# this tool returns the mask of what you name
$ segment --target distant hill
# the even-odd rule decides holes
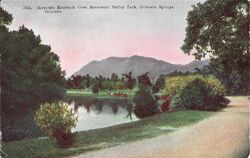
[[[100,61],[92,61],[86,65],[82,67],[79,71],[75,72],[74,75],[84,75],[88,74],[92,76],[102,75],[102,76],[106,77],[110,77],[113,72],[118,74],[120,76],[124,73],[129,73],[127,72],[132,71],[133,76],[135,77],[144,73],[149,72],[149,76],[153,79],[157,78],[159,75],[164,74],[168,74],[176,70],[184,72],[188,71],[193,72],[195,68],[201,68],[209,63],[209,60],[198,61],[196,60],[189,63],[185,65],[175,64],[171,64],[167,62],[148,57],[139,56],[135,55],[136,56],[126,57],[111,57],[104,59]]]

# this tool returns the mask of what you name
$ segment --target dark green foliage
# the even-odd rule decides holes
[[[216,60],[212,60],[210,65],[210,69],[214,75],[215,76],[222,82],[226,89],[227,95],[246,95],[250,94],[250,70],[248,66],[246,65],[241,68],[243,69],[237,70],[232,70],[227,72],[223,71],[222,72],[221,66]],[[247,59],[250,63],[250,58],[248,59]]]
[[[104,77],[103,78],[100,74],[99,77],[96,78],[97,83],[100,90],[103,90],[104,89],[103,82],[105,80]]]
[[[0,26],[7,25],[11,24],[11,23],[13,19],[12,15],[8,13],[8,12],[4,10],[0,7]]]
[[[1,107],[1,118],[3,137],[4,140],[10,140],[14,138],[13,134],[16,134],[29,137],[31,129],[26,128],[26,122],[20,122],[22,127],[16,124],[17,120],[21,120],[30,112],[31,117],[33,117],[34,112],[42,102],[55,100],[61,98],[65,94],[64,85],[64,72],[61,70],[58,56],[52,52],[50,46],[41,44],[40,36],[36,36],[33,31],[21,26],[18,31],[10,31],[4,26],[0,28],[0,41],[1,63],[1,84],[2,88]],[[3,23],[11,23],[11,15],[6,15],[1,8],[0,13],[0,19],[8,19],[3,21]],[[12,133],[12,136],[8,136],[8,133]],[[20,134],[21,130],[25,133]],[[21,128],[16,129],[17,126]]]
[[[24,109],[31,105],[35,101],[43,102],[44,101],[53,100],[62,97],[64,90],[62,87],[64,86],[64,75],[60,67],[59,62],[59,58],[55,53],[50,52],[51,48],[49,46],[41,44],[41,40],[39,36],[35,36],[32,30],[28,30],[23,25],[18,31],[8,32],[8,37],[4,39],[9,43],[0,47],[4,49],[1,53],[2,65],[2,82],[3,98],[3,111],[14,111]]]
[[[151,87],[152,85],[151,81],[148,75],[148,71],[147,73],[141,75],[137,77],[138,81],[138,83],[143,84],[143,85]]]
[[[177,97],[173,98],[179,100],[179,102],[176,100],[174,100],[174,101],[177,107],[181,105],[186,107],[187,109],[191,109],[204,110],[204,107],[206,103],[206,98],[208,98],[207,93],[208,95],[206,84],[203,80],[198,79],[194,79],[194,80],[187,84],[184,88],[179,90],[177,93]]]
[[[211,64],[202,68],[203,69],[197,70],[198,75],[199,74],[203,74],[201,75],[206,76],[212,75],[219,79],[225,87],[226,91],[226,95],[244,95],[249,94],[250,90],[250,85],[248,76],[245,74],[239,75],[237,72],[233,71],[229,74],[224,73],[220,71],[217,71],[220,66],[220,65],[213,60],[211,60],[210,63]]]
[[[236,94],[249,94],[250,72],[250,63],[249,40],[249,26],[250,22],[249,13],[249,1],[245,0],[239,0],[235,1],[231,0],[222,0],[220,1],[208,0],[202,4],[200,3],[192,7],[194,8],[188,13],[187,19],[188,25],[186,29],[186,35],[182,49],[185,53],[190,54],[192,51],[195,57],[199,59],[208,55],[211,57],[210,65],[212,66],[212,70],[216,72],[215,76],[222,81],[226,88],[229,95]]]
[[[169,80],[170,81],[166,81],[167,85],[165,90],[168,95],[171,96],[171,107],[173,108],[177,108],[184,107],[188,109],[197,110],[210,110],[208,111],[218,110],[224,107],[228,104],[228,100],[224,97],[224,89],[220,82],[216,79],[213,77],[207,77],[205,78],[201,76],[197,75],[191,75],[193,76],[179,77],[173,77],[167,80]]]
[[[72,147],[75,141],[76,133],[69,133],[71,132],[66,133],[61,130],[57,129],[59,130],[55,131],[55,133],[53,133],[53,137],[55,137],[57,145],[60,148],[67,148]]]
[[[142,84],[139,84],[139,89],[135,94],[134,100],[135,106],[134,112],[137,117],[140,118],[144,118],[150,116],[152,116],[158,113],[159,111],[156,101],[152,92],[151,88]]]
[[[67,84],[69,88],[71,87],[77,89],[79,89],[83,80],[86,78],[83,76],[75,75],[77,76],[73,75],[68,79]]]
[[[155,93],[159,92],[160,89],[164,88],[165,82],[165,76],[164,75],[160,75],[158,79],[156,81],[152,88],[153,92]]]
[[[174,109],[183,108],[182,99],[179,93],[175,94],[171,99],[170,108]]]
[[[107,90],[120,89],[129,88],[133,88],[135,85],[136,84],[135,79],[131,78],[128,78],[127,82],[121,79],[117,74],[113,73],[111,76],[111,78],[106,78],[100,75],[97,77],[92,76],[88,75],[88,74],[84,76],[85,75],[79,76],[81,75],[73,75],[69,78],[67,79],[66,84],[68,89],[87,89],[91,88],[91,90],[94,86],[94,84],[98,84],[99,89],[102,90]],[[125,83],[126,85],[128,87],[125,87]],[[130,77],[132,76],[127,76]]]
[[[112,80],[107,80],[103,82],[103,88],[109,90],[110,91],[114,89],[115,89],[116,82]]]
[[[184,72],[175,70],[175,71],[172,72],[164,76],[172,77],[175,76],[186,76],[191,74],[195,74],[195,72],[190,72],[188,71]],[[195,68],[196,70],[198,69],[196,68]]]
[[[128,89],[133,89],[133,88],[136,84],[136,79],[132,77],[132,71],[131,71],[127,74],[123,74],[121,75],[125,77],[125,84]]]
[[[99,85],[99,81],[97,80],[95,80],[93,85],[92,88],[92,92],[95,94],[97,94],[99,91],[100,90]]]

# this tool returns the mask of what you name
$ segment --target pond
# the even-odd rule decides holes
[[[102,98],[80,97],[68,97],[63,100],[68,103],[75,113],[75,114],[78,118],[77,126],[76,127],[73,131],[83,131],[87,130],[101,128],[116,125],[130,122],[138,120],[134,114],[133,113],[133,105],[132,101],[126,98]]]

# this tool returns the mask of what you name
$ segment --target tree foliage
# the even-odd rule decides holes
[[[188,75],[190,76],[185,76],[173,77],[166,79],[165,94],[167,94],[171,99],[171,104],[172,108],[182,107],[186,107],[187,109],[208,110],[215,110],[219,109],[223,107],[228,103],[224,96],[225,92],[224,86],[223,86],[219,80],[212,76],[206,77],[204,77],[200,75]]]
[[[153,92],[156,93],[160,91],[160,89],[164,88],[165,82],[165,76],[164,75],[160,75],[156,81],[152,88]]]
[[[100,83],[99,85],[100,81],[96,78],[91,88],[92,88],[92,92],[95,94],[97,94],[100,90]]]
[[[11,24],[11,23],[13,19],[12,15],[10,14],[6,11],[0,7],[0,26],[8,25]]]
[[[125,77],[125,84],[128,89],[133,89],[133,88],[136,84],[136,79],[132,77],[132,71],[130,71],[130,72],[126,74],[123,74],[121,75]]]
[[[226,80],[227,78],[226,84],[230,84],[230,87],[240,88],[249,87],[245,85],[249,84],[250,61],[249,44],[249,33],[248,35],[250,21],[249,14],[249,5],[250,3],[246,0],[220,0],[216,1],[212,0],[208,0],[202,4],[200,2],[191,9],[188,13],[187,19],[188,25],[186,29],[186,35],[183,46],[181,47],[184,52],[188,54],[192,54],[198,59],[199,59],[208,55],[211,57],[211,63],[214,69],[218,72],[218,76],[222,79]],[[234,80],[237,78],[237,81]]]
[[[8,32],[5,37],[5,40],[0,42],[1,47],[2,72],[2,83],[1,83],[3,92],[2,95],[3,106],[2,110],[5,112],[15,110],[13,111],[27,108],[30,106],[35,106],[31,104],[44,101],[53,100],[63,96],[64,92],[64,72],[62,72],[59,62],[59,57],[51,51],[50,46],[45,45],[41,44],[41,40],[39,36],[34,35],[33,31],[21,26],[18,31]]]
[[[135,94],[134,100],[135,106],[134,111],[135,115],[139,118],[143,118],[155,115],[156,114],[159,112],[155,98],[150,87],[143,84],[139,84],[139,89]]]
[[[8,31],[7,24],[11,24],[12,16],[1,8],[0,9],[0,17],[1,21],[0,34],[1,68],[1,84],[2,88],[1,107],[1,114],[3,137],[6,138],[7,130],[12,129],[19,116],[23,116],[27,115],[28,111],[33,111],[29,109],[37,109],[42,102],[49,101],[63,97],[65,92],[64,88],[64,73],[61,69],[58,56],[52,52],[50,46],[42,44],[41,41],[40,36],[36,36],[33,31],[26,28],[27,27],[22,26],[16,31]]]
[[[151,81],[148,75],[148,71],[147,73],[145,73],[137,77],[138,81],[138,83],[140,83],[146,86],[147,86],[151,87],[152,85]]]
[[[75,127],[77,122],[77,118],[74,114],[74,113],[71,108],[70,110],[68,104],[64,104],[60,102],[61,103],[54,103],[50,104],[46,103],[40,106],[40,108],[36,113],[35,117],[34,118],[36,123],[41,129],[45,131],[49,138],[54,139],[56,140],[59,147],[67,147],[73,144],[73,137],[71,131],[71,129]],[[65,138],[69,138],[70,139],[65,139]]]

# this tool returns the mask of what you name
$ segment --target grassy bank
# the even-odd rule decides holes
[[[89,90],[74,90],[69,89],[68,91],[67,89],[66,95],[69,96],[80,96],[87,97],[104,98],[123,98],[125,97],[114,96],[109,94],[120,93],[127,94],[129,98],[130,97],[133,97],[135,93],[135,91],[133,90],[124,90],[108,91],[100,91],[99,93],[95,94],[93,94],[93,92]]]
[[[100,91],[99,93],[95,94],[90,90],[81,90],[69,89],[66,91],[66,95],[69,96],[78,96],[87,97],[104,98],[124,98],[126,97],[122,97],[111,95],[110,94],[118,93],[127,94],[128,96],[128,98],[133,98],[137,89],[129,90],[128,89],[122,90],[105,91]],[[161,95],[161,93],[155,93],[155,95]]]
[[[180,127],[192,124],[210,116],[215,112],[195,111],[175,111],[177,112],[164,113],[145,119],[138,121],[106,128],[86,131],[78,132],[75,145],[71,148],[67,149],[58,149],[55,145],[55,143],[51,141],[47,138],[38,138],[26,140],[4,143],[3,144],[2,150],[6,153],[12,158],[31,158],[29,157],[36,158],[60,157],[74,155],[85,152],[118,145],[124,143],[132,142],[137,140],[149,138],[164,134],[170,133]]]

